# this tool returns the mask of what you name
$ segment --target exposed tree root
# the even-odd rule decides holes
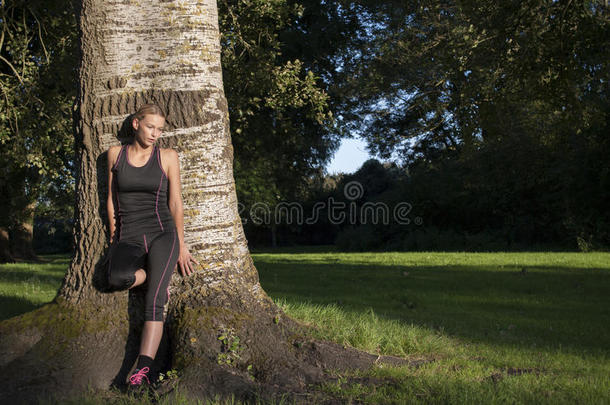
[[[269,399],[281,396],[298,402],[325,401],[312,387],[332,380],[338,371],[356,369],[365,370],[377,363],[393,365],[417,365],[399,357],[374,355],[338,344],[312,338],[307,327],[290,318],[269,300],[248,303],[238,299],[221,307],[208,295],[206,305],[193,306],[192,294],[178,297],[168,314],[165,333],[153,367],[155,373],[176,369],[179,375],[177,382],[181,392],[191,398],[234,397],[241,400]],[[26,314],[0,323],[0,376],[4,387],[0,395],[0,403],[36,403],[36,398],[48,397],[65,398],[81,394],[89,388],[105,390],[112,386],[123,387],[137,356],[140,331],[130,326],[139,323],[120,315],[72,307],[60,300]]]

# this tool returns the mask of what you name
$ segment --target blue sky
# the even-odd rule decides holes
[[[367,160],[371,158],[365,148],[366,143],[360,139],[355,138],[351,139],[343,139],[341,145],[326,169],[329,174],[335,174],[339,172],[348,173],[353,173]]]

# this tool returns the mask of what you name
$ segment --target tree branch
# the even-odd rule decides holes
[[[25,84],[21,77],[14,66],[12,65],[10,61],[9,61],[1,55],[0,56],[0,60],[4,61],[11,69],[15,74],[15,75],[21,83],[21,84],[25,85]]]

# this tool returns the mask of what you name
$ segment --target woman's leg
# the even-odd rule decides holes
[[[129,379],[131,387],[136,388],[143,385],[146,380],[146,384],[152,384],[148,376],[150,372],[159,346],[163,331],[163,321],[145,321],[141,339],[140,352],[137,361],[135,370]]]
[[[140,349],[140,355],[147,356],[154,358],[156,354],[163,332],[164,315],[163,313],[164,307],[168,299],[167,290],[173,272],[178,260],[179,252],[179,243],[175,229],[168,232],[164,232],[151,241],[148,251],[147,265],[148,275],[148,287],[145,299],[145,320]]]
[[[138,269],[135,273],[135,282],[128,288],[130,289],[135,287],[144,283],[147,277],[146,272],[144,269]]]
[[[156,355],[162,337],[164,321],[145,321],[141,339],[140,351],[139,354],[144,356],[148,356],[154,359]]]
[[[146,266],[148,273],[148,286],[145,299],[145,312],[144,310],[145,321],[164,321],[163,309],[167,301],[167,288],[171,279],[172,274],[176,266],[179,254],[179,241],[174,228],[173,230],[161,233],[152,241],[149,247]]]
[[[108,283],[111,288],[115,290],[124,290],[132,288],[144,282],[146,278],[146,274],[143,269],[146,263],[146,255],[145,248],[136,244],[125,241],[113,243],[110,249],[108,263]]]

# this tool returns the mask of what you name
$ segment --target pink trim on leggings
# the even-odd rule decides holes
[[[156,300],[159,289],[161,284],[163,280],[163,277],[167,269],[172,256],[175,244],[176,235],[176,231],[174,230],[173,235],[174,233],[174,238],[171,251],[167,262],[164,270],[161,277],[156,291],[154,300],[153,301],[153,321],[155,320]]]
[[[145,247],[146,253],[148,253],[147,243],[145,234],[143,234],[143,236]]]
[[[161,175],[160,182],[156,195],[156,199],[155,210],[159,223],[160,227],[161,227],[161,231],[163,231],[163,226],[161,221],[160,218],[158,210],[158,205],[159,193],[161,186],[163,178]]]

